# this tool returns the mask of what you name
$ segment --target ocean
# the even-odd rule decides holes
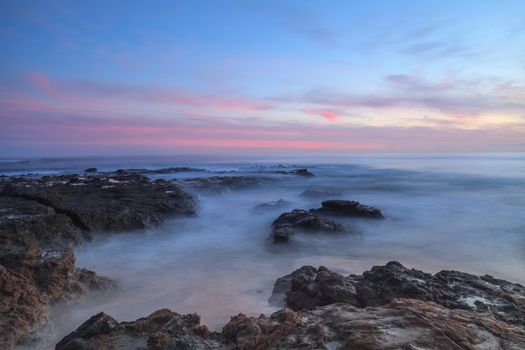
[[[176,166],[189,166],[210,171],[156,175],[152,178],[173,179],[225,175],[253,175],[254,170],[273,169],[276,165],[306,167],[316,176],[310,178],[284,175],[277,180],[255,188],[198,195],[198,216],[187,218],[172,218],[157,228],[144,231],[99,236],[75,250],[78,265],[119,281],[119,290],[110,294],[92,294],[80,300],[55,305],[51,309],[52,328],[38,347],[42,349],[52,348],[57,341],[91,316],[102,311],[122,321],[145,316],[159,308],[169,308],[179,313],[195,312],[202,316],[202,322],[215,330],[220,329],[231,317],[241,312],[250,315],[276,311],[267,303],[275,280],[303,265],[324,266],[342,273],[359,273],[395,259],[406,266],[433,273],[444,269],[457,270],[481,275],[488,274],[525,285],[525,153],[502,154],[367,154],[307,157],[301,156],[245,158],[192,156],[59,158],[47,159],[0,159],[0,174],[9,175],[32,173],[46,174],[78,172],[91,166],[103,171],[130,168],[158,168]],[[328,190],[341,193],[344,198],[382,209],[385,220],[341,219],[345,224],[356,226],[358,233],[351,235],[299,235],[292,244],[274,246],[268,240],[272,221],[285,210],[319,208],[321,199],[300,196],[304,190]],[[261,212],[252,210],[256,204],[282,199],[290,203],[287,207]]]

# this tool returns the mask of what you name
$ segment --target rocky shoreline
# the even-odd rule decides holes
[[[476,276],[455,271],[442,271],[434,275],[406,268],[396,261],[383,266],[376,266],[361,275],[343,276],[324,267],[305,266],[276,281],[271,302],[284,303],[287,307],[268,316],[251,317],[241,314],[232,317],[220,332],[213,332],[200,323],[200,317],[195,314],[181,315],[167,309],[158,310],[146,317],[132,322],[119,322],[103,312],[93,316],[57,344],[56,350],[99,349],[321,349],[521,349],[525,346],[525,287],[488,276]]]
[[[407,268],[395,261],[382,266],[376,266],[361,275],[345,276],[322,267],[305,266],[277,280],[268,302],[283,309],[269,316],[251,317],[242,314],[232,317],[220,332],[213,332],[201,323],[197,314],[182,315],[163,308],[135,322],[119,322],[103,312],[95,315],[59,342],[55,347],[62,350],[91,349],[518,349],[525,348],[525,287],[489,276],[478,276],[455,271],[442,271],[434,275]],[[95,236],[155,227],[171,216],[194,216],[198,210],[196,194],[212,194],[257,187],[277,180],[274,176],[296,176],[305,180],[315,175],[306,169],[265,169],[252,176],[214,176],[176,180],[152,179],[146,176],[207,171],[193,168],[135,169],[101,172],[89,167],[84,173],[47,176],[32,175],[0,177],[0,335],[0,349],[8,349],[17,344],[31,344],[46,325],[48,306],[55,302],[74,299],[91,291],[111,292],[118,285],[110,279],[76,266],[73,248]],[[355,234],[356,227],[338,222],[337,218],[383,219],[385,215],[379,209],[348,200],[329,198],[340,197],[336,192],[311,190],[301,196],[325,199],[317,209],[295,209],[277,216],[270,229],[270,240],[276,243],[291,242],[297,234]],[[282,199],[257,205],[253,210],[266,211],[287,207],[290,203]]]

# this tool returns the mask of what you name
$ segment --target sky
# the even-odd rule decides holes
[[[67,155],[230,154],[347,154],[369,152],[525,152],[525,0],[483,0],[257,1],[56,1],[0,0],[0,157]]]

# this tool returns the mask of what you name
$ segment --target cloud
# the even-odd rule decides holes
[[[36,89],[47,97],[70,102],[79,107],[95,103],[112,104],[119,102],[145,103],[176,106],[185,106],[213,108],[227,110],[262,111],[272,109],[272,104],[267,101],[261,101],[243,96],[196,92],[185,89],[171,87],[149,86],[139,86],[120,84],[115,84],[84,80],[68,81],[53,80],[41,73],[27,75],[27,79]]]
[[[339,111],[331,110],[314,110],[307,109],[303,110],[303,112],[308,115],[312,115],[319,116],[323,117],[326,121],[334,122],[338,121],[338,117]]]

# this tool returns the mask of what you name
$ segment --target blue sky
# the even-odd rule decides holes
[[[169,153],[315,152],[408,151],[525,151],[525,2],[521,1],[183,1],[0,1],[0,122],[3,154],[30,154]]]

